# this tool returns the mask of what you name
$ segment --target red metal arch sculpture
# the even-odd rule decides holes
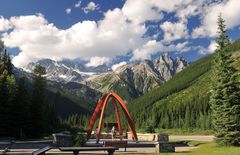
[[[105,94],[99,101],[92,116],[90,123],[88,127],[87,138],[89,139],[91,135],[93,127],[95,123],[97,117],[100,111],[101,110],[100,121],[99,119],[97,138],[96,136],[96,141],[98,144],[100,137],[103,120],[105,110],[109,100],[112,98],[115,100],[114,105],[114,107],[117,119],[118,125],[118,130],[120,135],[122,135],[122,129],[121,125],[119,112],[118,108],[117,103],[119,103],[124,113],[128,123],[128,125],[132,134],[134,140],[138,140],[134,125],[130,116],[130,114],[122,99],[115,93],[107,93],[109,94]],[[100,109],[102,108],[102,110]]]

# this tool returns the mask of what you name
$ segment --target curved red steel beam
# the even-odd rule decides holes
[[[118,129],[120,137],[121,141],[122,139],[122,131],[123,133],[122,129],[120,117],[118,106],[116,101],[115,100],[114,107],[116,116],[118,125]]]
[[[96,142],[98,143],[100,138],[102,127],[103,119],[105,110],[107,105],[110,98],[114,98],[120,105],[122,109],[123,110],[128,122],[129,127],[131,131],[133,137],[136,141],[138,140],[134,125],[130,116],[130,114],[122,99],[115,93],[109,93],[107,94],[106,94],[101,98],[96,107],[90,122],[88,129],[87,138],[90,138],[92,130],[98,114],[101,108],[102,108],[100,117],[98,127],[98,132],[96,138]],[[118,119],[119,117],[118,124],[119,126],[120,120],[119,113],[117,114],[116,112],[117,118]],[[120,127],[121,129],[121,124],[120,123]],[[122,132],[121,130],[119,131]],[[117,110],[118,112],[118,109]]]
[[[92,130],[94,126],[95,122],[101,108],[102,108],[106,95],[104,95],[99,101],[91,118],[90,123],[88,127],[87,135],[87,139],[89,139],[91,136]]]
[[[98,126],[98,131],[96,139],[96,143],[98,143],[100,138],[102,126],[103,119],[105,110],[109,100],[111,96],[111,93],[110,93],[108,94],[107,94],[104,100],[104,101],[101,113]]]
[[[122,99],[115,93],[111,93],[111,94],[120,104],[122,108],[127,119],[128,123],[129,126],[133,137],[136,141],[138,140],[134,125],[130,116],[130,114]]]

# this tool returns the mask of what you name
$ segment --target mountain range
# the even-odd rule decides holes
[[[80,82],[89,77],[92,75],[97,74],[104,72],[106,72],[108,69],[109,68],[105,65],[103,65],[95,67],[87,67],[80,61],[74,61],[68,60],[56,61],[49,59],[43,59],[36,62],[32,62],[27,65],[28,66],[23,67],[23,70],[27,72],[32,73],[36,65],[39,64],[44,67],[45,67],[46,71],[47,74],[45,75],[48,80],[59,82],[66,82],[64,83],[71,82]]]
[[[182,57],[178,57],[175,59],[171,58],[168,53],[164,53],[163,55],[153,60],[145,60],[141,61],[141,62],[123,65],[113,70],[109,66],[103,65],[96,67],[87,67],[82,63],[78,61],[65,60],[61,61],[57,61],[46,59],[40,60],[36,62],[32,62],[23,68],[26,72],[31,73],[34,69],[37,64],[39,64],[46,68],[46,78],[51,81],[63,83],[78,83],[78,85],[86,85],[86,87],[104,93],[108,92],[113,91],[117,93],[125,99],[125,101],[129,101],[142,95],[146,93],[151,90],[160,86],[164,83],[169,80],[177,73],[181,71],[187,67],[188,63]]]
[[[182,57],[178,57],[175,59],[172,58],[166,53],[161,56],[153,60],[144,60],[139,63],[135,64],[129,64],[121,66],[117,68],[113,71],[106,72],[101,74],[92,76],[83,81],[84,83],[92,88],[104,93],[111,91],[118,93],[121,97],[122,95],[127,102],[133,99],[143,95],[151,90],[160,86],[164,83],[169,80],[177,73],[181,71],[187,67],[188,63]]]

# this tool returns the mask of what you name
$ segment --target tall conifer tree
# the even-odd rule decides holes
[[[212,112],[212,117],[213,121],[212,121],[217,142],[224,145],[240,145],[240,120],[239,122],[240,116],[240,92],[239,85],[236,79],[236,71],[232,64],[233,61],[231,57],[231,54],[228,48],[230,44],[228,37],[226,34],[226,26],[224,25],[224,21],[220,15],[218,18],[218,33],[219,35],[216,41],[217,41],[218,47],[216,51],[214,70],[216,81],[216,83],[213,88],[211,98],[210,100]]]
[[[10,57],[5,48],[4,45],[3,41],[0,40],[0,123],[0,137],[1,135],[6,136],[12,136],[13,130],[12,131],[13,128],[12,127],[14,124],[13,120],[14,118],[13,112],[17,110],[17,109],[12,108],[14,107],[14,100],[16,93],[16,82],[14,77],[12,74],[12,65]]]
[[[25,77],[21,77],[19,80],[17,90],[15,105],[15,107],[17,110],[15,113],[15,120],[17,124],[16,125],[15,130],[17,137],[22,138],[28,136],[30,124],[31,116],[30,118],[31,114],[30,108],[31,110],[30,101],[30,97],[29,93],[27,89],[27,83],[26,85],[27,80]]]
[[[46,128],[45,122],[46,123],[45,117],[47,113],[44,113],[46,109],[46,98],[45,94],[46,82],[44,77],[42,76],[45,74],[46,74],[45,68],[40,65],[37,65],[34,70],[34,81],[31,108],[32,127],[31,131],[32,131],[31,135],[34,137],[40,137],[46,131],[44,131]]]

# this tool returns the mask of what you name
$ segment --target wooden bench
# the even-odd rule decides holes
[[[110,146],[120,148],[125,148],[125,153],[126,151],[127,145],[127,141],[103,141],[103,146],[106,147]]]
[[[80,153],[78,152],[85,151],[108,151],[108,154],[111,155],[116,151],[114,150],[118,150],[118,148],[114,147],[59,147],[59,150],[64,151],[65,153],[65,151],[69,152],[73,152],[74,155],[78,155]]]
[[[33,152],[32,155],[45,155],[45,151],[46,152],[52,148],[50,146],[46,146],[46,147],[40,149]]]

